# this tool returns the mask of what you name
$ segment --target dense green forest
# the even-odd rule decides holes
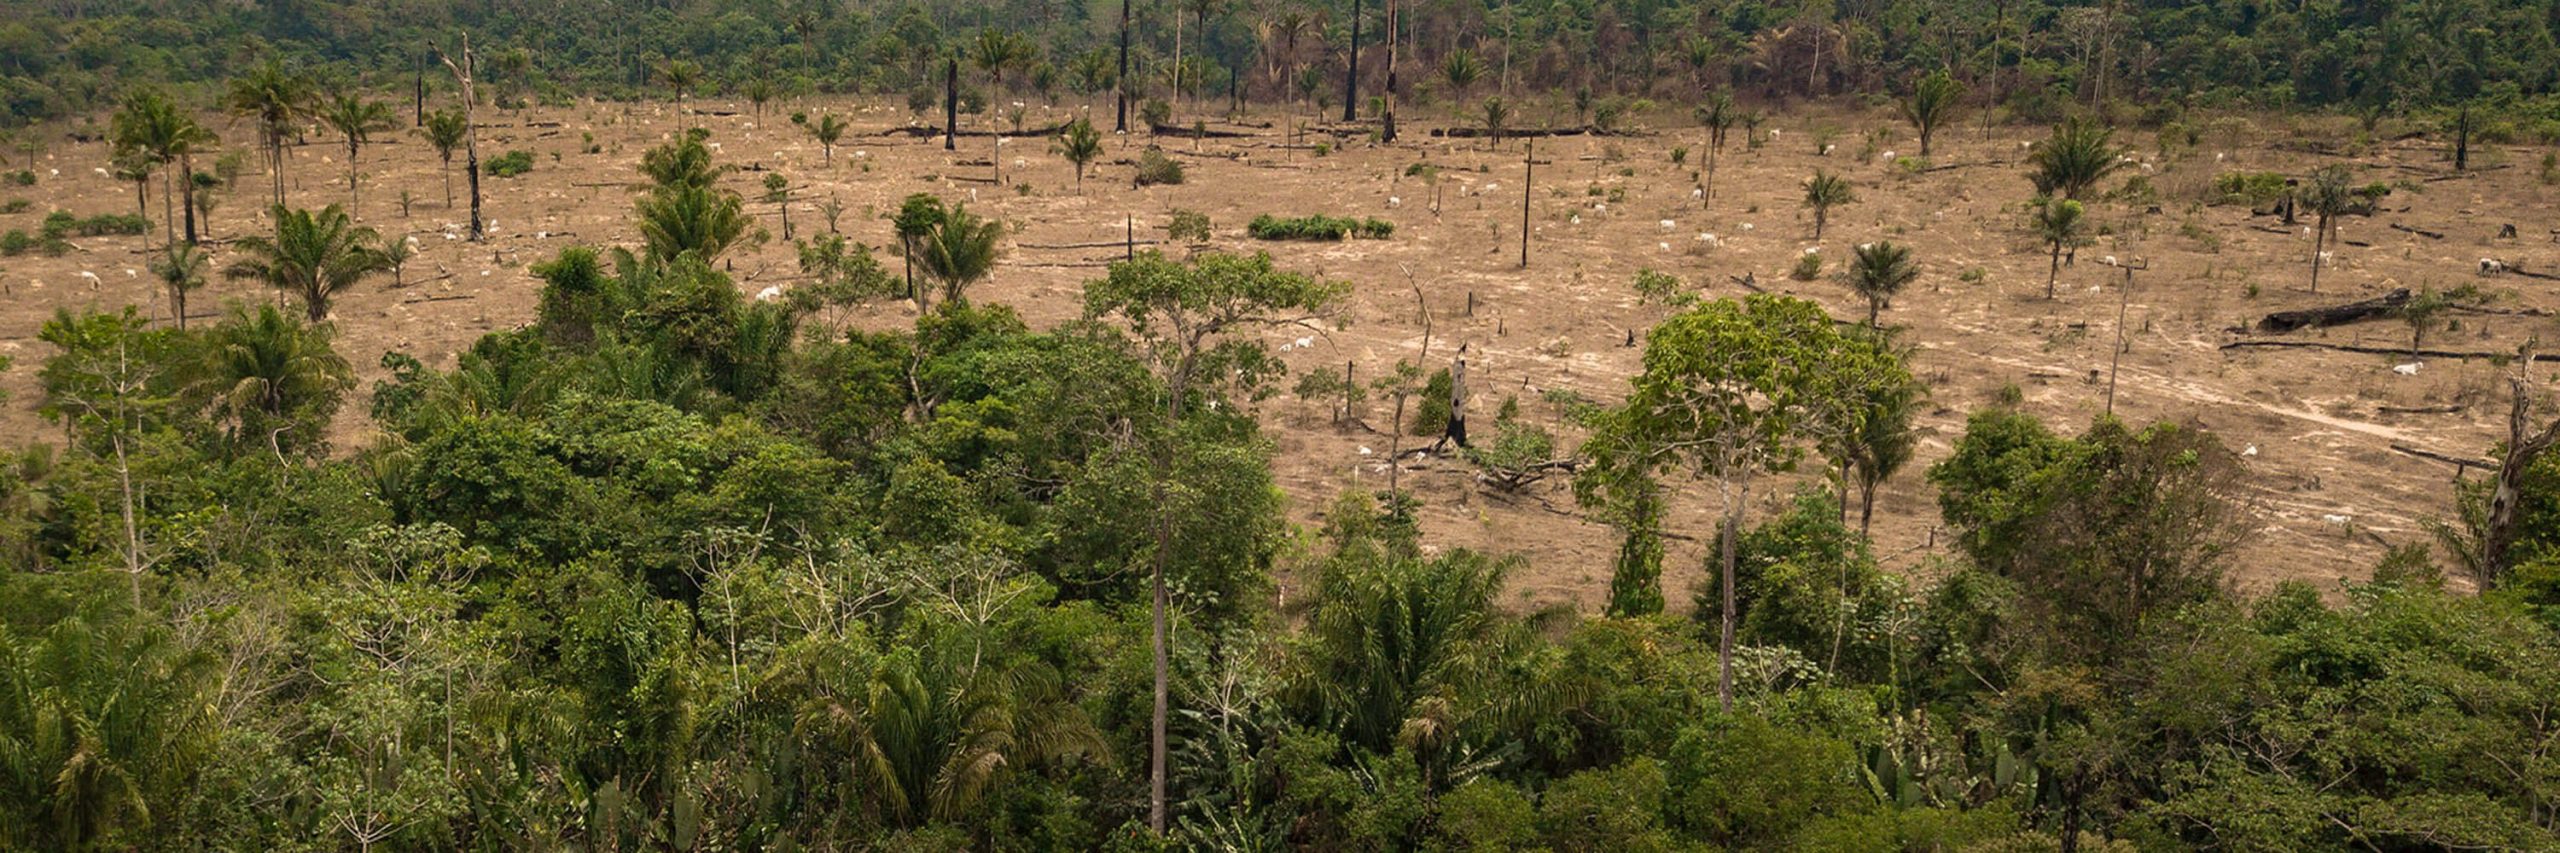
[[[1951,456],[1927,470],[1957,551],[1913,578],[1881,570],[1844,497],[1816,479],[1779,514],[1726,528],[1723,577],[1690,608],[1664,607],[1663,537],[1700,532],[1662,518],[1665,489],[1743,488],[1796,465],[1889,474],[1920,392],[1888,330],[1838,322],[1791,296],[1684,302],[1652,332],[1623,404],[1551,401],[1588,428],[1576,495],[1625,533],[1606,615],[1502,607],[1511,558],[1422,542],[1408,493],[1344,493],[1304,532],[1286,522],[1255,409],[1285,378],[1254,330],[1326,323],[1348,288],[1244,255],[1137,256],[1084,286],[1085,319],[1043,331],[967,292],[991,268],[994,223],[921,195],[897,215],[922,279],[911,286],[864,247],[821,232],[798,247],[814,283],[771,301],[748,299],[717,263],[745,227],[701,130],[644,156],[639,247],[567,250],[533,267],[543,283],[538,321],[484,337],[446,371],[388,353],[388,378],[360,391],[329,323],[272,305],[234,305],[216,322],[172,329],[134,312],[61,312],[42,329],[41,406],[63,436],[11,452],[0,510],[0,849],[1240,849],[2397,850],[2553,849],[2560,822],[2560,453],[2540,453],[2503,517],[2477,478],[2437,541],[2399,549],[2366,582],[2240,598],[2225,583],[2231,548],[2250,527],[2243,458],[2197,427],[2098,420],[2072,435],[1999,404],[1974,413]],[[335,208],[288,212],[222,274],[275,284],[322,316],[329,289],[383,270],[385,246]],[[1491,471],[1550,438],[1512,402],[1472,460]],[[908,297],[927,307],[907,330],[847,329],[845,308]],[[1162,834],[1150,831],[1154,689],[1164,686]],[[332,447],[328,422],[343,405],[366,405],[377,434]],[[198,276],[180,242],[154,273]],[[1408,365],[1378,390],[1411,395],[1422,377]],[[1279,602],[1277,572],[1308,591]]]
[[[2517,378],[2513,465],[2453,488],[2458,512],[2343,587],[2232,592],[2233,548],[2254,529],[2247,458],[2192,423],[2044,424],[2009,401],[1978,409],[1926,472],[1953,549],[1909,574],[1880,567],[1858,506],[1913,456],[1912,413],[1928,395],[1892,330],[1781,295],[1700,301],[1666,276],[1635,283],[1664,309],[1620,398],[1504,400],[1475,447],[1453,454],[1493,483],[1570,454],[1573,500],[1622,536],[1603,614],[1506,606],[1518,558],[1426,542],[1414,494],[1387,488],[1335,495],[1312,530],[1290,523],[1258,414],[1281,391],[1445,403],[1450,385],[1405,362],[1361,390],[1290,375],[1263,338],[1336,324],[1350,287],[1252,256],[1135,254],[1083,284],[1081,319],[1042,330],[970,291],[993,271],[1003,224],[926,194],[889,216],[911,272],[828,228],[792,242],[806,285],[747,297],[722,262],[753,228],[706,131],[690,130],[639,157],[636,246],[571,248],[537,262],[539,317],[480,339],[447,370],[394,351],[368,388],[336,343],[329,297],[394,268],[401,248],[337,208],[270,211],[272,232],[235,240],[219,270],[167,224],[150,272],[179,296],[214,274],[271,286],[296,305],[232,303],[211,323],[158,324],[138,310],[58,312],[26,350],[53,434],[8,447],[0,483],[0,850],[1967,850],[2560,850],[2560,426]],[[2170,102],[2402,112],[2501,103],[2511,132],[2537,132],[2560,62],[2553,4],[1556,3],[1459,1],[1363,10],[1362,96],[1509,92],[1679,102],[1851,97],[1993,97],[2017,120],[2062,122],[2020,162],[2051,224],[2122,160],[2099,122]],[[13,124],[106,109],[119,155],[193,171],[203,128],[174,104],[221,100],[271,147],[316,116],[356,147],[386,104],[319,100],[313,74],[407,92],[433,45],[473,33],[490,101],[713,90],[915,92],[938,62],[987,56],[985,83],[1100,97],[1116,85],[1119,4],[185,3],[13,3],[0,31],[0,86]],[[1350,65],[1352,4],[1135,4],[1133,92],[1326,102]],[[1843,278],[1877,305],[1910,278],[1907,248],[1860,245]],[[1695,541],[1716,581],[1670,603],[1660,578],[1671,537]],[[847,317],[891,299],[915,302],[911,327],[865,329]],[[1666,518],[1675,490],[1726,508],[1721,528]],[[2323,217],[2355,199],[2339,171],[2305,195]],[[1770,489],[1796,489],[1774,514],[1742,510]],[[331,429],[354,406],[368,429]]]
[[[1677,98],[1724,86],[1769,99],[1885,93],[1927,69],[1949,68],[1973,91],[2033,120],[2052,120],[2074,105],[2137,110],[2139,104],[2272,108],[2327,107],[2377,114],[2483,99],[2560,120],[2548,97],[2560,81],[2560,4],[2542,0],[2107,2],[1864,0],[1207,0],[1075,3],[1058,0],[684,2],[680,0],[381,0],[278,0],[266,3],[9,1],[0,28],[0,125],[68,116],[112,104],[134,82],[222,80],[270,57],[391,86],[417,74],[435,45],[453,51],[467,32],[490,59],[486,75],[501,99],[634,94],[659,87],[670,62],[690,64],[703,89],[739,96],[801,92],[909,93],[930,84],[942,58],[1004,59],[1022,87],[1056,97],[1112,90],[1125,66],[1135,95],[1181,91],[1205,96],[1340,103],[1356,49],[1361,100],[1383,94],[1392,57],[1399,94],[1444,100],[1485,92]],[[1124,16],[1130,29],[1129,62],[1116,53]]]

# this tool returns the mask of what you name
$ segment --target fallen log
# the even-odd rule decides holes
[[[2409,407],[2382,405],[2376,407],[2377,414],[2403,415],[2432,414],[2453,414],[2462,412],[2465,407],[2457,404],[2434,406],[2421,406]]]
[[[1212,138],[1251,138],[1259,135],[1251,132],[1220,130],[1216,129],[1184,127],[1172,125],[1155,124],[1150,126],[1150,131],[1153,135],[1203,139]]]
[[[1499,135],[1504,139],[1521,138],[1542,138],[1589,135],[1595,136],[1612,135],[1630,135],[1623,132],[1597,130],[1587,126],[1563,128],[1544,128],[1504,129]],[[1430,135],[1439,138],[1486,138],[1494,135],[1485,128],[1460,126],[1432,129]]]
[[[1119,248],[1130,245],[1143,246],[1157,245],[1160,241],[1152,239],[1140,239],[1136,240],[1123,240],[1054,244],[1016,243],[1015,248],[1041,250],[1060,250],[1106,248]]]
[[[2222,350],[2274,348],[2315,349],[2354,353],[2426,358],[2477,359],[2515,358],[2516,353],[2506,352],[2463,351],[2370,346],[2301,341],[2242,340],[2223,343],[2217,348]],[[2560,363],[2560,354],[2535,353],[2531,356],[2534,361]]]
[[[2392,450],[2416,457],[2455,465],[2459,468],[2470,468],[2495,469],[2499,467],[2498,462],[2483,458],[2458,456],[2432,451],[2402,443],[2395,443],[2388,445]]]
[[[1023,138],[1055,136],[1063,132],[1067,124],[1062,123],[1048,127],[1024,129],[1018,132],[966,129],[956,131],[959,137],[985,137],[1002,136],[1010,138]],[[884,137],[905,136],[930,138],[943,135],[943,128],[923,126],[902,126],[884,130],[875,135]]]
[[[2411,292],[2404,287],[2375,298],[2338,305],[2274,312],[2263,317],[2254,327],[2261,333],[2285,333],[2305,328],[2341,325],[2397,314],[2411,300]]]
[[[2415,234],[2437,240],[2444,239],[2446,235],[2442,232],[2435,231],[2404,225],[2397,222],[2389,223],[2390,229]]]

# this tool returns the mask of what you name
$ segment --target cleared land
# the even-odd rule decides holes
[[[1917,152],[1916,138],[1887,112],[1782,111],[1749,147],[1740,128],[1721,157],[1712,206],[1693,197],[1692,172],[1703,166],[1705,131],[1660,117],[1623,136],[1538,139],[1529,266],[1519,266],[1523,146],[1430,136],[1446,116],[1407,117],[1405,141],[1377,146],[1362,132],[1292,134],[1309,116],[1262,108],[1218,138],[1160,141],[1190,172],[1184,185],[1133,188],[1129,176],[1145,135],[1107,138],[1105,159],[1082,184],[1043,139],[965,136],[954,153],[885,103],[813,102],[749,109],[705,100],[691,117],[661,105],[598,104],[483,114],[482,155],[534,151],[533,172],[484,182],[492,239],[478,244],[446,237],[468,220],[457,156],[456,205],[447,208],[435,150],[410,133],[363,149],[363,223],[422,244],[398,288],[385,276],[336,302],[339,347],[369,386],[384,350],[404,350],[440,368],[481,334],[530,322],[539,290],[527,268],[571,244],[636,244],[630,213],[639,154],[698,122],[773,239],[730,255],[739,286],[750,293],[803,280],[761,181],[777,170],[793,183],[790,220],[800,234],[830,227],[820,205],[841,203],[840,230],[874,246],[893,242],[884,215],[910,192],[936,192],[1015,228],[996,273],[972,298],[1014,305],[1036,326],[1074,317],[1083,281],[1100,275],[1127,228],[1159,242],[1174,209],[1205,212],[1216,233],[1205,249],[1272,252],[1286,266],[1356,284],[1346,327],[1285,353],[1294,371],[1352,369],[1362,382],[1421,350],[1427,304],[1432,367],[1467,345],[1481,419],[1507,394],[1541,418],[1550,388],[1613,401],[1638,361],[1626,339],[1660,317],[1628,285],[1642,267],[1672,272],[1713,299],[1757,287],[1819,299],[1841,317],[1863,316],[1864,303],[1827,277],[1858,243],[1883,238],[1913,244],[1924,274],[1884,315],[1917,348],[1913,370],[1935,388],[1917,460],[1882,491],[1874,539],[1890,567],[1922,573],[1945,548],[1924,471],[1962,431],[1964,415],[2016,385],[2026,410],[2074,432],[2104,407],[2111,348],[2125,339],[2114,405],[2122,417],[2200,422],[2251,456],[2262,528],[2237,559],[2242,586],[2361,578],[2387,544],[2423,538],[2420,519],[2449,513],[2454,468],[2393,447],[2479,457],[2504,435],[2506,366],[2431,357],[2412,375],[2393,370],[2409,358],[2307,349],[2222,349],[2265,313],[2474,282],[2497,296],[2493,312],[2445,311],[2425,339],[2430,350],[2509,351],[2535,333],[2560,340],[2560,284],[2520,274],[2478,278],[2479,258],[2560,271],[2552,189],[2537,180],[2538,149],[2475,150],[2470,174],[2454,175],[2441,142],[2415,138],[2342,148],[2354,125],[2332,119],[2210,121],[2198,144],[2163,153],[2148,131],[2118,134],[2139,163],[2105,184],[2145,178],[2158,197],[2093,203],[2101,235],[2063,271],[2058,299],[2044,299],[2048,253],[2025,229],[2023,150],[2042,128],[1964,126],[1941,131],[1925,171],[1895,162]],[[1561,479],[1496,496],[1453,458],[1411,461],[1402,482],[1425,498],[1427,542],[1523,554],[1516,605],[1600,604],[1616,536],[1582,519]],[[0,354],[12,355],[0,435],[56,437],[35,410],[40,324],[57,310],[138,305],[165,319],[167,302],[150,281],[144,244],[159,245],[157,186],[149,237],[78,237],[70,254],[0,258]],[[1263,406],[1278,478],[1304,521],[1343,488],[1384,486],[1391,405],[1372,400],[1362,426],[1335,428],[1323,403],[1280,396]],[[2299,175],[2331,162],[2397,188],[2371,217],[2345,218],[2317,294],[2307,292],[2313,236],[2241,206],[2201,206],[2221,172],[2264,169]],[[0,225],[31,230],[53,208],[81,215],[134,211],[134,187],[99,173],[109,155],[94,126],[47,129],[34,186],[0,191],[31,202]],[[1268,244],[1245,237],[1244,223],[1262,214],[1379,217],[1397,225],[1393,239]],[[344,145],[317,129],[289,153],[288,200],[311,207],[347,200]],[[1834,211],[1821,243],[1826,277],[1797,282],[1786,275],[1813,241],[1800,184],[1819,167],[1849,175],[1859,201]],[[212,215],[211,234],[223,240],[266,228],[256,155]],[[2280,339],[2387,348],[2408,346],[2409,327],[2386,320],[2287,334]],[[1665,595],[1680,609],[1703,574],[1704,535],[1672,541]],[[848,116],[855,130],[824,163],[819,145],[785,118],[794,110]],[[1714,493],[1701,483],[1673,505],[1675,535],[1711,530]],[[227,299],[273,299],[247,283],[217,281],[190,302],[200,316]],[[342,448],[367,440],[361,402],[346,407],[336,431]],[[886,328],[913,320],[909,305],[872,305],[857,322]],[[252,144],[253,130],[207,114],[230,148]],[[1071,108],[1032,108],[1026,126],[1056,125]],[[2128,281],[2106,258],[2148,265]],[[1821,128],[1838,129],[1828,156],[1816,153]],[[1790,487],[1757,493],[1755,516]],[[1437,178],[1406,175],[1410,165],[1428,162]]]

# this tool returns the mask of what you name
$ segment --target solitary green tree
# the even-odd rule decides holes
[[[1809,445],[1857,429],[1862,413],[1852,390],[1878,376],[1904,372],[1899,360],[1867,334],[1845,334],[1814,302],[1757,293],[1742,300],[1723,299],[1702,304],[1659,325],[1648,336],[1643,372],[1631,380],[1631,392],[1621,407],[1602,413],[1584,452],[1591,460],[1589,476],[1623,479],[1673,470],[1716,481],[1721,508],[1721,618],[1719,699],[1731,707],[1735,620],[1736,542],[1752,484],[1759,475],[1791,470]]]
[[[223,271],[227,278],[252,280],[295,295],[303,301],[309,322],[325,321],[332,297],[389,268],[389,261],[378,246],[379,237],[373,229],[354,225],[344,209],[333,204],[317,213],[275,205],[270,211],[276,224],[273,236],[241,237],[234,245],[245,256]]]
[[[1964,87],[1956,81],[1947,69],[1943,68],[1918,78],[1911,93],[1901,101],[1900,108],[1904,118],[1915,126],[1920,142],[1920,152],[1923,157],[1929,156],[1934,132],[1953,117],[1964,93]]]
[[[1158,510],[1151,580],[1154,692],[1150,742],[1151,813],[1160,827],[1165,806],[1170,683],[1169,571],[1173,520],[1167,511],[1176,435],[1195,381],[1258,377],[1259,372],[1222,369],[1257,364],[1267,357],[1258,341],[1230,336],[1256,329],[1314,325],[1347,294],[1349,285],[1276,270],[1268,254],[1245,257],[1212,253],[1188,263],[1173,262],[1154,250],[1113,267],[1106,279],[1085,286],[1085,316],[1124,321],[1141,343],[1144,356],[1163,382],[1167,434],[1156,438],[1157,473],[1152,503]]]
[[[1918,267],[1908,246],[1880,240],[1857,246],[1853,262],[1843,275],[1844,283],[1866,300],[1869,308],[1866,324],[1871,330],[1877,328],[1881,310],[1890,304],[1890,300],[1918,276]]]
[[[347,149],[347,172],[350,195],[350,214],[360,217],[357,162],[362,146],[369,142],[372,134],[397,129],[398,125],[395,113],[388,103],[364,100],[354,92],[341,92],[320,104],[319,117],[342,135]]]
[[[1062,131],[1054,149],[1073,164],[1079,192],[1088,165],[1101,155],[1102,143],[1098,132],[1086,118],[1079,118]]]
[[[1816,225],[1813,237],[1818,243],[1827,224],[1828,215],[1832,208],[1852,203],[1856,200],[1853,190],[1845,177],[1818,169],[1807,183],[1801,204],[1813,210]]]
[[[2037,198],[2033,204],[2033,227],[2039,239],[2048,244],[2050,251],[2049,275],[2046,295],[2049,300],[2055,298],[2059,269],[2064,251],[2084,245],[2088,239],[2083,205],[2075,200],[2045,196]]]

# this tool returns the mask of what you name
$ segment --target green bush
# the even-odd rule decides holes
[[[1248,226],[1248,233],[1256,239],[1277,240],[1336,241],[1355,236],[1366,239],[1385,239],[1392,236],[1395,229],[1393,223],[1374,218],[1356,220],[1348,218],[1315,215],[1286,219],[1265,214],[1256,217]]]
[[[2287,191],[2285,175],[2277,172],[2260,171],[2256,172],[2228,172],[2216,177],[2214,189],[2219,203],[2261,205],[2283,198]]]
[[[143,216],[131,214],[103,214],[82,220],[67,211],[56,210],[46,216],[42,225],[43,238],[54,241],[65,236],[132,235],[142,234],[148,230],[149,222]]]
[[[1137,166],[1136,180],[1137,186],[1162,185],[1178,185],[1184,183],[1185,178],[1183,166],[1156,149],[1150,149],[1141,153]]]
[[[483,163],[483,172],[494,177],[509,178],[521,175],[532,170],[534,163],[534,157],[531,151],[515,150],[489,160]]]
[[[1823,266],[1823,261],[1820,255],[1814,251],[1801,254],[1790,273],[1790,277],[1798,281],[1811,281],[1819,277]]]
[[[1171,222],[1167,226],[1167,232],[1170,239],[1197,242],[1205,242],[1211,238],[1212,230],[1211,222],[1205,214],[1195,211],[1183,209],[1173,210]]]
[[[31,170],[21,170],[6,174],[7,183],[20,186],[33,186],[36,182],[36,174]]]

